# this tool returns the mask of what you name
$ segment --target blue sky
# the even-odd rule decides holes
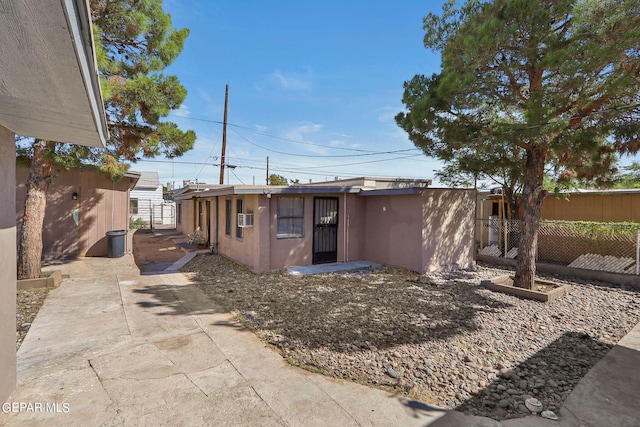
[[[439,56],[423,48],[422,17],[430,11],[440,12],[442,1],[335,1],[311,2],[283,0],[270,2],[254,0],[212,2],[203,0],[164,0],[164,10],[171,14],[174,28],[188,27],[191,32],[181,56],[165,72],[177,76],[189,92],[185,104],[168,117],[182,128],[197,131],[197,141],[193,150],[172,162],[161,157],[132,165],[132,171],[158,171],[162,183],[187,179],[218,184],[220,163],[225,87],[229,83],[227,143],[227,163],[238,167],[224,176],[227,184],[265,184],[267,155],[270,172],[305,182],[357,176],[432,178],[440,163],[424,156],[408,139],[404,131],[395,124],[394,117],[402,108],[402,83],[418,73],[430,74],[440,69]]]

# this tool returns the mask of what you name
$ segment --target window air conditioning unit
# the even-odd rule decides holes
[[[253,213],[238,213],[237,221],[238,227],[243,228],[249,228],[253,227]]]

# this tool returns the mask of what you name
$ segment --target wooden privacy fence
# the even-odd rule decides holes
[[[638,275],[640,274],[640,223],[623,223],[541,220],[538,232],[538,243],[536,259],[542,262],[566,265],[570,267]],[[479,220],[476,229],[476,241],[481,255],[510,258],[516,258],[520,236],[521,222],[517,220],[500,220],[496,218],[485,220]]]

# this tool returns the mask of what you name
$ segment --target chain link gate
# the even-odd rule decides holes
[[[570,267],[638,275],[640,274],[640,223],[616,223],[573,221],[541,220],[538,232],[538,242],[536,259],[541,262],[565,265]],[[502,220],[492,218],[487,220],[478,220],[476,237],[480,255],[509,258],[516,258],[520,236],[521,220]]]

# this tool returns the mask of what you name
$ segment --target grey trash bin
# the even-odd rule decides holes
[[[127,230],[112,230],[106,232],[107,239],[108,257],[113,258],[118,258],[124,256],[125,244],[125,239],[127,234]]]

